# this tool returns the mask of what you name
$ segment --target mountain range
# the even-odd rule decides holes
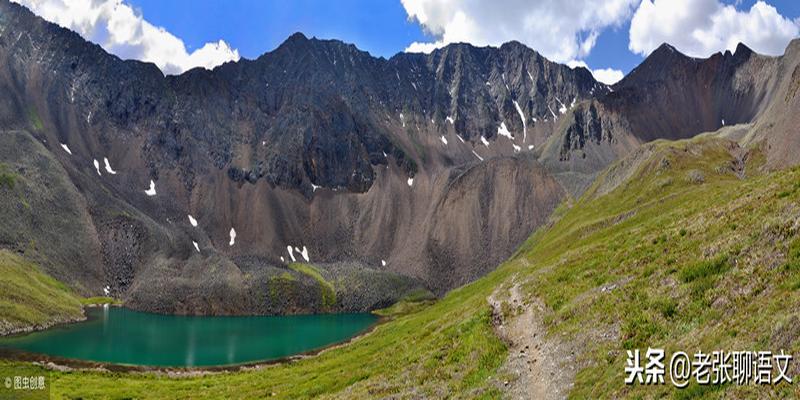
[[[761,148],[767,170],[800,164],[800,98],[800,40],[793,40],[781,57],[760,56],[741,43],[735,50],[700,59],[686,56],[668,44],[660,46],[622,80],[611,86],[596,81],[587,69],[556,64],[516,41],[495,48],[453,43],[429,54],[400,53],[388,59],[376,58],[350,44],[295,34],[274,50],[255,59],[230,62],[210,70],[199,68],[167,77],[153,64],[117,58],[75,33],[40,19],[24,7],[2,0],[0,12],[0,163],[12,184],[0,185],[0,245],[40,264],[45,272],[83,295],[112,295],[133,309],[176,314],[269,314],[373,310],[419,292],[438,296],[487,274],[511,255],[536,229],[548,226],[558,205],[580,198],[602,170],[652,141],[690,138],[712,130],[733,141],[738,159],[724,167],[742,175],[753,147]]]

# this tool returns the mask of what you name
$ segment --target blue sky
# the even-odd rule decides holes
[[[335,1],[299,0],[255,1],[251,0],[205,1],[200,4],[186,0],[161,1],[157,0],[128,0],[149,22],[163,27],[184,40],[189,50],[193,50],[208,42],[222,39],[238,50],[243,57],[253,58],[276,47],[291,33],[299,31],[309,36],[340,39],[352,43],[376,56],[390,57],[415,42],[435,40],[418,22],[409,20],[408,14],[399,0],[339,0]],[[628,49],[630,20],[623,24],[607,28],[601,32],[593,49],[583,60],[591,67],[618,69],[627,73],[643,59],[642,55],[635,54]],[[769,4],[776,7],[781,14],[792,19],[800,18],[800,0],[769,0]],[[737,9],[748,10],[757,0],[744,1],[725,0],[726,4],[735,5]]]
[[[182,0],[12,0],[22,3],[44,18],[74,30],[117,56],[153,62],[167,74],[176,74],[197,66],[208,68],[242,57],[253,58],[273,49],[296,31],[315,37],[340,39],[378,56],[389,57],[401,51],[428,51],[452,42],[464,41],[479,45],[498,45],[511,40],[518,40],[555,61],[589,67],[597,79],[611,84],[640,63],[645,56],[662,42],[668,42],[687,54],[704,58],[715,52],[734,48],[740,40],[762,54],[779,55],[791,39],[800,36],[800,0],[497,0],[485,1],[463,0],[209,0],[196,1]]]
[[[621,70],[625,73],[629,72],[643,60],[645,56],[635,54],[628,49],[629,38],[630,20],[618,28],[611,28],[604,31],[599,36],[596,44],[589,56],[585,59],[588,65],[606,68],[615,68]],[[766,2],[775,7],[783,15],[792,19],[800,18],[800,0],[770,0]],[[741,1],[727,0],[722,3],[732,5],[741,10],[749,10],[757,0]]]
[[[308,36],[341,40],[352,43],[376,56],[389,57],[403,50],[412,42],[430,39],[418,24],[410,21],[400,1],[386,0],[339,0],[333,1],[311,0],[288,0],[266,1],[242,0],[209,0],[200,2],[185,0],[131,0],[127,2],[141,12],[149,22],[163,27],[184,40],[189,50],[193,50],[208,42],[222,39],[238,49],[241,56],[252,59],[275,48],[294,32],[302,32]]]

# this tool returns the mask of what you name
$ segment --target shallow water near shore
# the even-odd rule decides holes
[[[0,347],[64,358],[128,365],[169,367],[208,367],[274,360],[315,350],[344,341],[363,332],[378,321],[378,317],[369,313],[284,316],[243,316],[229,317],[207,316],[179,316],[144,313],[118,307],[87,308],[88,321],[60,326],[24,335],[0,338]]]

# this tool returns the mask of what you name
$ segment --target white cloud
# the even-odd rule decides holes
[[[725,5],[716,0],[644,0],[635,12],[631,22],[629,49],[636,53],[646,55],[666,41],[688,55],[698,57],[706,57],[718,51],[734,50],[740,41],[761,54],[778,55],[783,53],[788,43],[800,33],[800,19],[793,21],[779,14],[774,7],[762,1],[758,1],[747,11],[739,11],[732,5]]]
[[[441,47],[445,45],[442,41],[438,41],[430,43],[422,42],[414,42],[408,46],[405,50],[406,52],[415,53],[429,53],[436,49]]]
[[[624,77],[624,73],[620,70],[610,68],[600,69],[591,69],[584,61],[576,60],[572,60],[566,63],[570,68],[583,67],[590,71],[596,80],[605,84],[611,85],[619,81]]]
[[[154,63],[166,74],[177,74],[195,67],[212,68],[225,62],[239,60],[238,50],[232,48],[224,41],[208,43],[193,52],[188,52],[182,40],[178,38],[163,28],[152,25],[121,0],[12,0],[24,5],[41,17],[78,33],[87,40],[99,44],[107,51],[124,59],[135,59]]]
[[[517,40],[538,51],[552,60],[560,62],[583,58],[590,53],[600,32],[607,27],[620,25],[629,19],[639,0],[577,0],[573,1],[553,0],[532,1],[528,0],[483,1],[465,0],[401,0],[409,18],[418,21],[426,31],[437,38],[433,43],[413,43],[405,50],[411,52],[427,52],[450,43],[465,42],[480,46],[487,45],[496,46],[508,41]]]
[[[612,85],[620,80],[624,77],[624,73],[620,70],[608,68],[603,69],[591,70],[596,80],[606,84]]]

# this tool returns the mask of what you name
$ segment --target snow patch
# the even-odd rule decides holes
[[[725,126],[725,120],[723,119],[721,119],[721,122],[722,126]]]
[[[501,124],[498,128],[498,135],[507,137],[508,139],[513,140],[514,138],[507,128],[504,122],[501,122]]]
[[[195,248],[198,253],[200,252],[199,246],[197,242],[194,241],[192,242]]]
[[[560,114],[562,114],[566,113],[567,109],[567,108],[561,100],[557,97],[556,98],[556,99],[560,105],[559,110]]]
[[[101,176],[100,165],[97,159],[94,159],[93,162],[93,164],[95,168],[98,175]]]
[[[480,139],[483,144],[488,147],[489,145],[489,143],[487,139],[483,136],[481,136]]]
[[[191,215],[187,215],[191,225],[194,227],[197,227],[198,223],[196,219]]]
[[[300,254],[306,262],[310,262],[308,250],[306,246],[303,246],[303,247],[302,251],[296,249]]]
[[[519,152],[521,151],[521,147],[517,145],[512,143],[512,146],[515,152]]]
[[[555,122],[557,120],[557,116],[556,115],[552,109],[549,105],[548,103],[548,109],[552,115]],[[546,123],[546,118],[545,121]]]
[[[456,137],[461,141],[459,142],[463,143],[465,142],[463,138],[460,135],[456,134]]]
[[[145,190],[145,194],[149,196],[155,196],[156,194],[155,184],[153,180],[150,180],[150,188],[147,190]]]
[[[441,139],[442,143],[445,145],[449,144],[448,143],[447,139],[446,139],[443,134],[440,139]]]
[[[285,258],[282,256],[280,256],[281,262],[284,263],[285,263]]]
[[[529,145],[528,148],[528,150],[533,150],[534,146],[535,145]]]
[[[320,186],[316,185],[312,183],[311,184],[312,188],[312,192],[314,192],[322,186]]]
[[[523,126],[523,142],[527,141],[526,140],[527,135],[526,122],[524,114],[521,108],[516,100],[513,100],[513,102],[522,122]]]
[[[401,113],[400,112],[399,117],[401,121],[402,127],[405,127],[406,126],[404,118],[404,115]]]
[[[105,296],[109,296],[110,292],[110,286],[105,286],[103,289],[103,291]]]
[[[386,261],[382,259],[381,261],[381,265],[385,267],[387,265]]]
[[[72,155],[72,153],[68,146],[65,144],[62,143],[60,144],[64,151],[71,155]]]
[[[291,245],[288,245],[287,248],[289,255],[292,261],[292,262],[296,262],[296,258],[295,258],[293,249]]]
[[[447,116],[446,119],[446,121],[450,123],[452,125],[454,124],[454,120],[451,116]]]
[[[485,160],[479,155],[474,151],[476,150],[472,150],[472,153],[481,161]]]
[[[108,158],[104,158],[104,162],[105,170],[109,173],[113,175],[115,175],[118,173],[112,169],[109,162]]]
[[[534,81],[534,80],[531,74],[528,70],[526,70],[527,74],[532,82]]]
[[[229,233],[230,237],[230,239],[229,246],[233,246],[235,244],[236,232],[234,228],[232,227]]]
[[[410,188],[413,184],[414,178],[408,178],[407,183]]]

